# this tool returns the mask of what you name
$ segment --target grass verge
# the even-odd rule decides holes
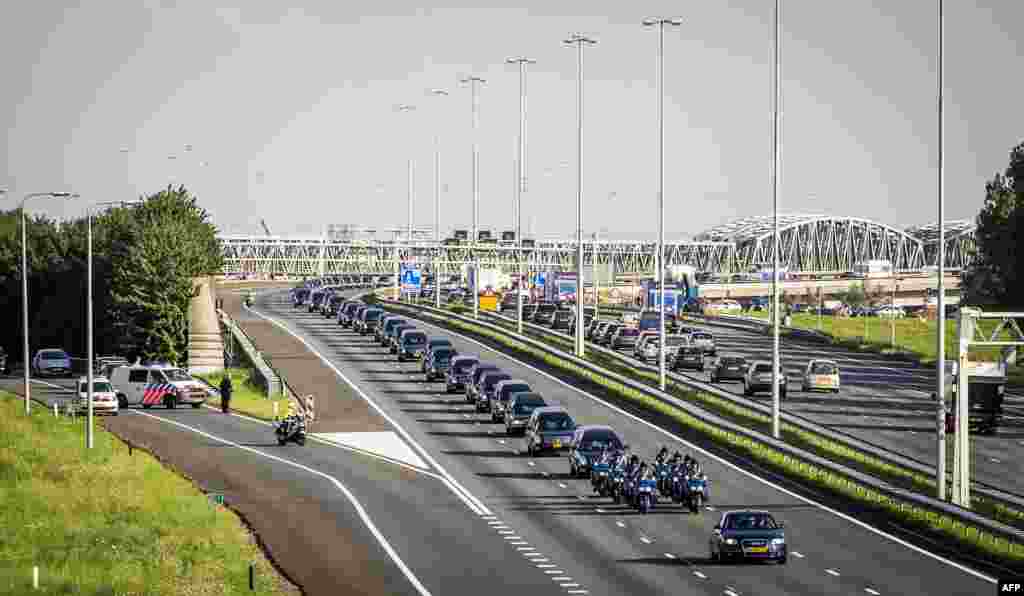
[[[234,391],[230,403],[231,410],[257,418],[270,421],[274,419],[274,403],[278,404],[279,416],[284,416],[287,409],[287,398],[281,395],[268,398],[260,387],[250,382],[250,370],[242,368],[234,368],[220,372],[198,375],[216,387],[218,387],[225,374],[230,375]],[[213,396],[208,400],[208,404],[219,409],[221,405],[221,400],[219,396]]]
[[[954,539],[959,555],[1015,570],[1024,570],[1024,545],[984,533],[975,527],[963,524],[946,515],[883,495],[846,477],[791,457],[751,439],[716,427],[698,419],[677,408],[603,376],[594,374],[573,364],[486,328],[448,318],[440,323],[453,329],[503,346],[513,352],[601,387],[614,395],[639,405],[646,410],[662,415],[694,433],[704,440],[729,447],[732,453],[752,459],[776,473],[796,481],[803,486],[825,491],[831,496],[847,503],[853,502],[861,512],[885,515],[887,519],[912,532],[927,535],[938,543],[946,543]],[[1021,514],[999,505],[987,504],[975,499],[974,508],[979,514],[987,514],[980,508],[986,508],[1003,521],[1021,523]],[[388,308],[404,311],[413,317],[420,313],[409,307],[387,304]],[[870,459],[848,448],[839,446],[854,456]],[[815,438],[823,446],[829,442]],[[687,397],[693,397],[697,392],[691,392]]]
[[[81,420],[54,416],[46,408],[37,408],[26,417],[15,394],[0,391],[0,500],[4,505],[0,512],[0,592],[10,594],[187,594],[196,596],[242,594],[295,594],[262,554],[253,537],[233,512],[213,503],[192,484],[140,449],[129,455],[127,446],[100,426],[95,429],[93,450],[84,451],[84,427]],[[32,590],[32,567],[39,566],[40,591]],[[255,564],[255,591],[249,591],[249,563]]]

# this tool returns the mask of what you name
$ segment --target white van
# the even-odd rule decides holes
[[[195,408],[200,408],[207,399],[208,393],[204,385],[196,380],[183,370],[169,365],[133,365],[114,368],[111,372],[111,381],[116,389],[119,406],[123,408],[129,405],[140,405],[145,408],[161,404],[170,409],[176,408],[178,404],[188,404]]]

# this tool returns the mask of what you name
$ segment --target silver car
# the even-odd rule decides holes
[[[32,369],[37,376],[70,376],[72,373],[72,362],[70,357],[63,349],[42,349],[37,352],[31,363]]]

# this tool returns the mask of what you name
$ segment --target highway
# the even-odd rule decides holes
[[[935,383],[934,369],[920,366],[910,362],[887,359],[878,354],[866,353],[792,337],[782,337],[780,351],[788,382],[787,396],[782,405],[783,411],[799,415],[857,440],[866,442],[932,466],[935,460],[935,403],[931,398]],[[1002,426],[995,436],[972,435],[972,477],[975,481],[1024,497],[1024,463],[1017,457],[1024,442],[1024,398],[1010,395],[1005,398]],[[714,334],[718,355],[739,355],[751,360],[771,360],[772,338],[759,332],[717,325],[685,322],[689,326]],[[800,379],[808,361],[816,357],[835,360],[840,368],[841,388],[838,394],[801,390]],[[710,383],[710,366],[703,372],[682,368],[675,373],[706,383]],[[743,396],[742,382],[725,381],[716,385],[719,389]],[[770,405],[771,393],[761,392],[749,398]],[[947,449],[950,471],[952,467],[952,444]],[[620,350],[622,354],[632,359],[632,350]],[[648,361],[648,365],[657,367],[656,361]]]
[[[931,398],[935,384],[934,370],[868,353],[859,353],[848,349],[785,336],[781,342],[781,354],[789,382],[787,398],[782,405],[783,409],[859,439],[931,465],[935,462],[935,403]],[[1019,495],[1024,495],[1024,464],[1018,456],[1024,441],[1024,400],[1009,396],[1004,404],[1003,425],[995,436],[973,435],[972,440],[972,476],[974,480]],[[714,334],[719,353],[743,355],[748,358],[771,359],[772,337],[753,332],[707,325],[694,325]],[[801,391],[800,379],[807,362],[813,358],[828,358],[836,361],[840,367],[841,389],[838,394]],[[719,384],[721,388],[742,396],[742,383],[727,382]],[[684,370],[679,371],[702,381],[709,382],[709,373]],[[759,393],[754,398],[770,404],[771,394]]]
[[[305,340],[432,455],[455,479],[493,512],[494,542],[502,543],[508,563],[530,558],[530,573],[500,571],[494,578],[494,586],[523,585],[531,573],[548,575],[564,593],[619,594],[873,594],[981,594],[993,589],[985,576],[901,542],[846,516],[752,475],[749,466],[739,466],[705,455],[700,456],[713,483],[711,509],[699,515],[686,514],[676,505],[658,507],[647,516],[591,495],[587,480],[567,478],[568,464],[564,457],[529,458],[523,452],[523,439],[504,437],[504,427],[475,412],[460,394],[442,395],[440,383],[425,384],[416,363],[400,363],[371,340],[341,329],[335,322],[289,305],[286,292],[261,293],[255,310],[280,323]],[[460,352],[478,354],[531,385],[550,401],[566,406],[579,423],[612,425],[636,452],[651,458],[661,445],[692,452],[695,448],[642,420],[606,404],[557,379],[467,339],[418,322],[431,335],[448,335]],[[768,509],[786,524],[791,553],[789,565],[717,565],[709,562],[707,540],[721,510],[744,507]],[[429,511],[424,516],[428,525],[442,522]],[[461,558],[461,552],[448,552],[447,558]]]

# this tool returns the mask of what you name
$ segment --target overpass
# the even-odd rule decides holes
[[[306,238],[250,235],[219,236],[224,250],[225,273],[301,276],[347,273],[394,273],[397,261],[430,264],[444,273],[457,273],[466,262],[513,271],[520,256],[530,269],[575,269],[576,243],[574,239],[534,240],[519,253],[514,242],[439,242],[423,239],[403,240],[368,238],[343,240],[326,236]],[[789,214],[780,216],[780,263],[791,272],[822,274],[852,270],[854,263],[876,259],[891,260],[896,271],[907,273],[937,264],[938,245],[937,224],[902,229],[861,218],[826,215]],[[772,266],[772,217],[758,216],[731,221],[700,234],[694,240],[666,242],[665,265],[691,265],[704,272],[734,273]],[[654,274],[656,243],[649,240],[589,240],[584,240],[584,267],[609,266],[616,273]],[[968,265],[974,250],[974,223],[964,220],[946,223],[946,268],[956,271]]]

